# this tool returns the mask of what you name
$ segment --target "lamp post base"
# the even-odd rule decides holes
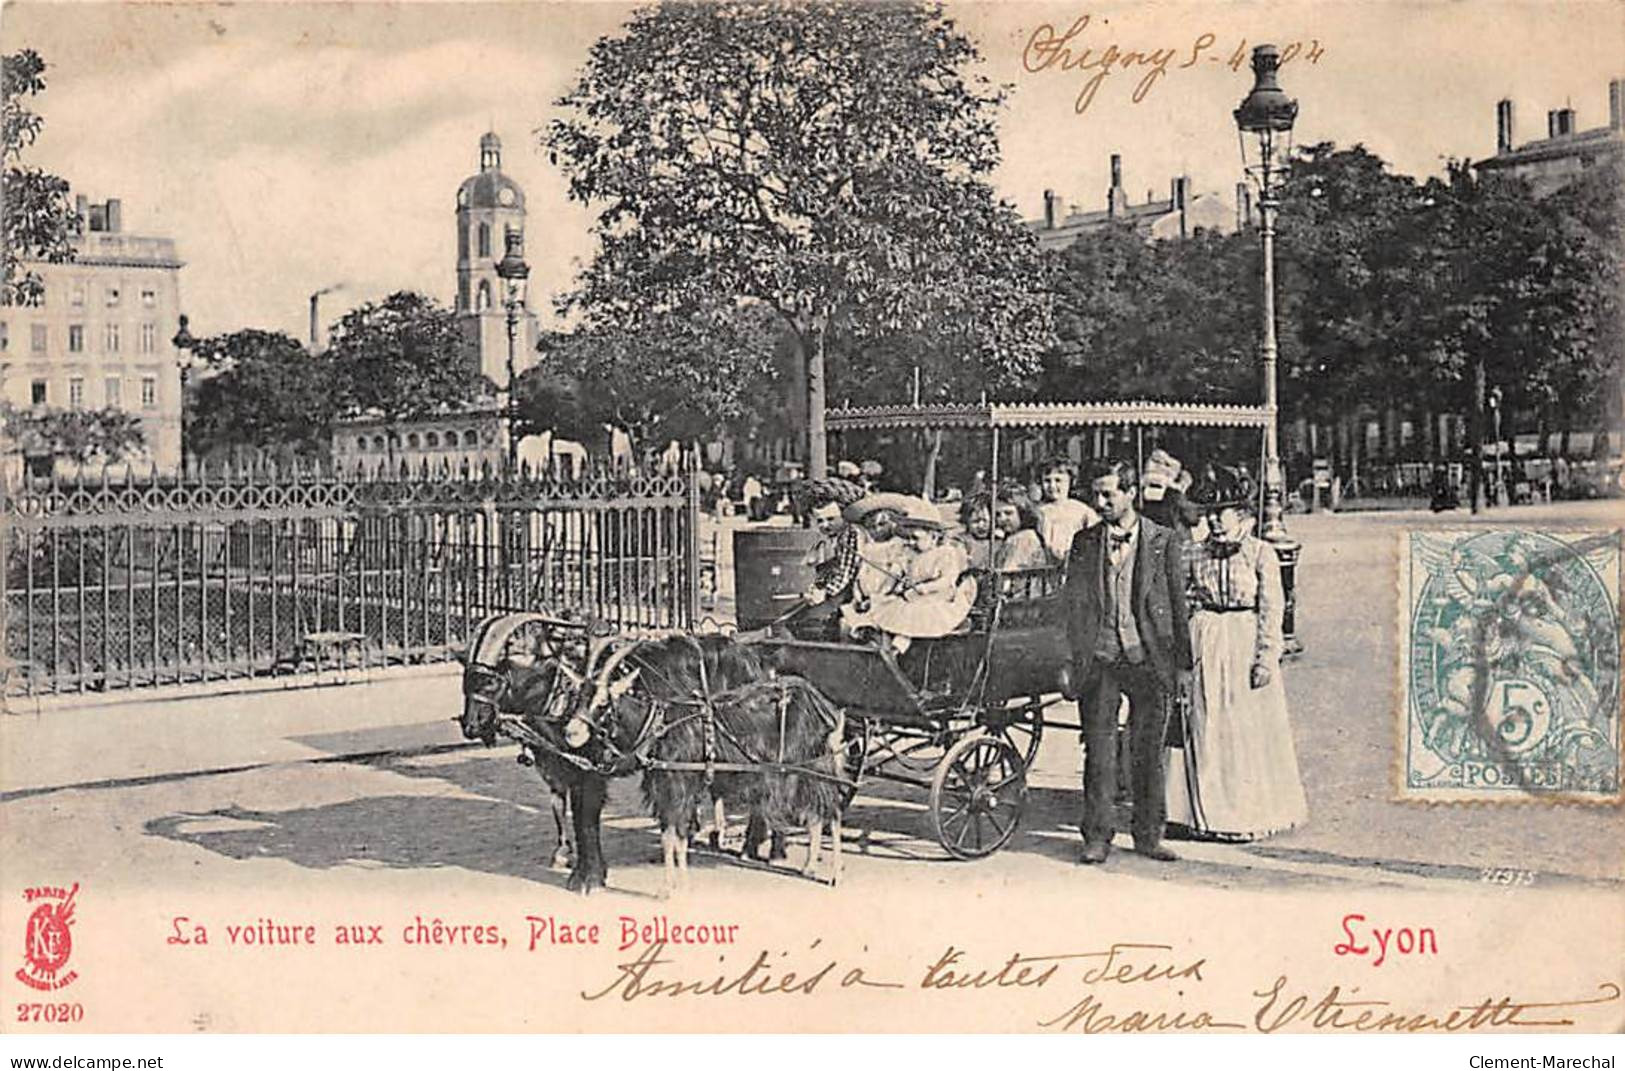
[[[1284,599],[1282,624],[1283,642],[1283,658],[1292,658],[1301,654],[1305,647],[1296,632],[1296,574],[1302,548],[1300,543],[1284,536],[1280,540],[1263,537],[1275,549],[1280,569]]]

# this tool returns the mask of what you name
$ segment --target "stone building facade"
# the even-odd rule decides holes
[[[145,449],[127,460],[172,472],[180,461],[181,401],[179,354],[171,342],[178,326],[180,261],[173,238],[125,233],[122,205],[118,198],[92,205],[82,194],[75,199],[83,232],[72,240],[74,259],[63,263],[23,262],[43,283],[43,293],[31,303],[0,307],[0,391],[13,405],[96,410],[115,407],[138,417],[145,439]]]
[[[1027,222],[1043,249],[1064,249],[1082,237],[1112,225],[1130,226],[1148,241],[1188,237],[1199,229],[1231,234],[1251,221],[1254,207],[1246,184],[1237,184],[1234,200],[1215,192],[1197,192],[1188,174],[1171,177],[1168,198],[1156,198],[1154,190],[1148,190],[1144,202],[1131,205],[1123,182],[1122,159],[1119,154],[1111,154],[1111,184],[1106,193],[1105,207],[1093,211],[1076,204],[1064,204],[1055,190],[1044,190],[1044,216]]]

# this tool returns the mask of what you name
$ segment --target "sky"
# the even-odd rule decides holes
[[[91,200],[122,199],[127,232],[173,236],[180,250],[182,303],[197,334],[256,327],[305,336],[310,293],[340,283],[321,308],[323,322],[397,289],[417,289],[450,303],[455,291],[454,194],[462,179],[477,170],[479,136],[492,128],[504,138],[504,169],[526,189],[533,306],[565,287],[591,249],[589,211],[571,201],[536,139],[598,37],[615,33],[631,8],[611,3],[99,4],[19,1],[0,9],[0,51],[34,47],[46,60],[48,89],[34,101],[46,128],[24,159],[64,177]],[[1580,130],[1608,123],[1607,82],[1625,75],[1625,5],[1613,0],[1515,2],[1346,2],[949,4],[949,12],[980,47],[983,75],[1012,88],[1000,119],[1002,158],[995,188],[1029,218],[1041,214],[1045,188],[1087,208],[1104,207],[1111,154],[1121,153],[1128,198],[1166,197],[1171,177],[1186,172],[1198,191],[1232,192],[1242,169],[1232,110],[1251,86],[1251,71],[1228,61],[1266,40],[1296,54],[1281,69],[1282,88],[1299,100],[1298,142],[1363,143],[1404,174],[1437,174],[1447,158],[1477,159],[1495,153],[1495,102],[1514,100],[1519,142],[1544,136],[1548,109],[1575,107]],[[1041,44],[1075,29],[1066,44],[1085,65],[1104,49],[1169,50],[1165,68],[1114,69],[1080,97],[1097,69],[1043,69]]]

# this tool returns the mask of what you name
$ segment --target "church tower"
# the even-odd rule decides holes
[[[526,211],[524,190],[501,170],[501,140],[495,132],[487,132],[479,142],[479,171],[462,182],[456,196],[457,296],[455,308],[481,372],[501,389],[506,389],[508,357],[507,311],[504,305],[504,286],[495,268],[505,252],[505,234],[510,227],[524,235]],[[521,310],[514,348],[514,366],[516,374],[536,363],[537,322],[528,308]]]

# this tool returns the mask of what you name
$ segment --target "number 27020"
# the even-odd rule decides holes
[[[1527,886],[1535,884],[1537,874],[1533,871],[1511,868],[1493,868],[1488,867],[1480,869],[1480,882],[1508,886]]]
[[[17,1022],[72,1023],[82,1021],[84,1017],[84,1010],[82,1004],[76,1002],[70,1003],[59,1002],[51,1003],[32,1002],[17,1004]]]

